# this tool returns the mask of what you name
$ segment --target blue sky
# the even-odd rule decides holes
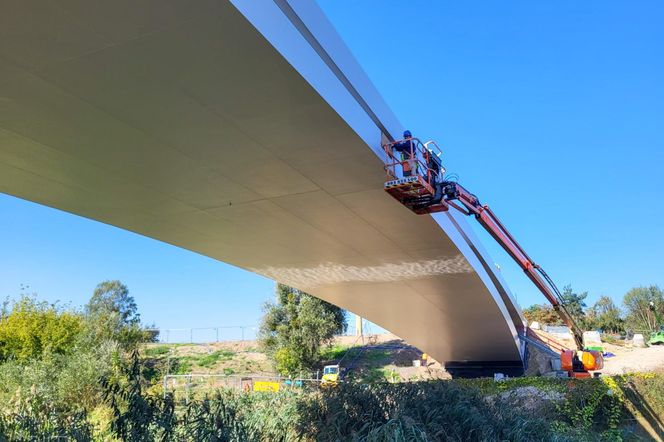
[[[418,137],[437,140],[443,148],[447,170],[458,174],[460,182],[493,208],[529,253],[562,286],[569,283],[578,291],[588,291],[591,301],[604,294],[619,300],[630,287],[654,283],[664,287],[664,209],[662,205],[664,177],[664,3],[656,1],[513,1],[451,2],[447,1],[323,0],[321,6],[400,120]],[[487,234],[480,237],[523,306],[544,300]]]
[[[632,286],[658,284],[664,288],[664,209],[662,205],[664,152],[664,4],[658,1],[514,2],[373,1],[321,0],[321,6],[401,121],[421,138],[434,139],[443,147],[447,169],[458,174],[460,182],[492,207],[528,251],[561,286],[570,283],[577,291],[588,291],[591,302],[604,293],[618,300]],[[190,252],[105,225],[0,194],[0,296],[16,296],[22,283],[42,298],[83,305],[97,283],[105,279],[121,279],[136,298],[145,321],[164,328],[257,324],[262,303],[272,298],[274,282]],[[544,300],[486,234],[476,229],[522,306]]]

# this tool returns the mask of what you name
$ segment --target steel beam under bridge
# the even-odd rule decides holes
[[[86,217],[188,249],[300,288],[358,314],[391,331],[441,361],[459,361],[482,366],[521,363],[517,329],[523,326],[521,315],[463,218],[444,214],[416,217],[384,193],[380,141],[397,137],[403,129],[314,2],[301,0],[223,1],[141,0],[45,2],[25,0],[6,3],[0,18],[0,191]]]

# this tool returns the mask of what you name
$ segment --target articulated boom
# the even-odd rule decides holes
[[[563,321],[570,329],[579,350],[584,349],[582,332],[563,304],[560,291],[542,268],[533,261],[487,205],[481,205],[478,198],[456,182],[444,179],[445,170],[440,160],[442,153],[434,142],[422,143],[414,137],[383,145],[387,158],[385,168],[388,180],[384,187],[386,191],[406,207],[418,214],[423,214],[447,211],[451,207],[468,216],[473,215],[483,227],[501,246],[523,270],[528,277],[543,294]],[[584,351],[578,356],[571,349],[562,353],[563,367],[571,373],[587,374],[587,370],[595,370],[603,367],[602,353],[591,351]],[[397,169],[401,165],[402,177],[398,176]],[[572,359],[575,365],[572,369]]]
[[[571,330],[576,344],[579,349],[583,348],[582,332],[562,303],[560,291],[543,269],[532,260],[486,204],[482,206],[477,198],[460,185],[453,182],[443,182],[443,200],[450,206],[467,215],[473,215],[484,228],[514,260],[522,269],[528,277],[543,294],[564,322]],[[459,201],[463,207],[456,204],[454,200]]]

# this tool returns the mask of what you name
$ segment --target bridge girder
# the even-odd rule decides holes
[[[441,361],[520,361],[517,328],[523,326],[521,314],[464,220],[447,214],[416,217],[384,193],[380,142],[403,129],[314,3],[305,1],[243,2],[156,0],[100,2],[69,0],[52,4],[27,0],[7,6],[0,20],[0,191],[145,235],[287,283],[356,313],[397,334]]]

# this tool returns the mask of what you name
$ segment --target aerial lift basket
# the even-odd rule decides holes
[[[445,170],[442,166],[440,158],[443,153],[433,140],[425,143],[416,138],[405,139],[382,145],[386,155],[385,168],[387,180],[384,185],[385,191],[402,204],[417,214],[424,214],[449,210],[447,204],[443,202],[434,205],[430,204],[435,195],[436,183],[442,181]]]

